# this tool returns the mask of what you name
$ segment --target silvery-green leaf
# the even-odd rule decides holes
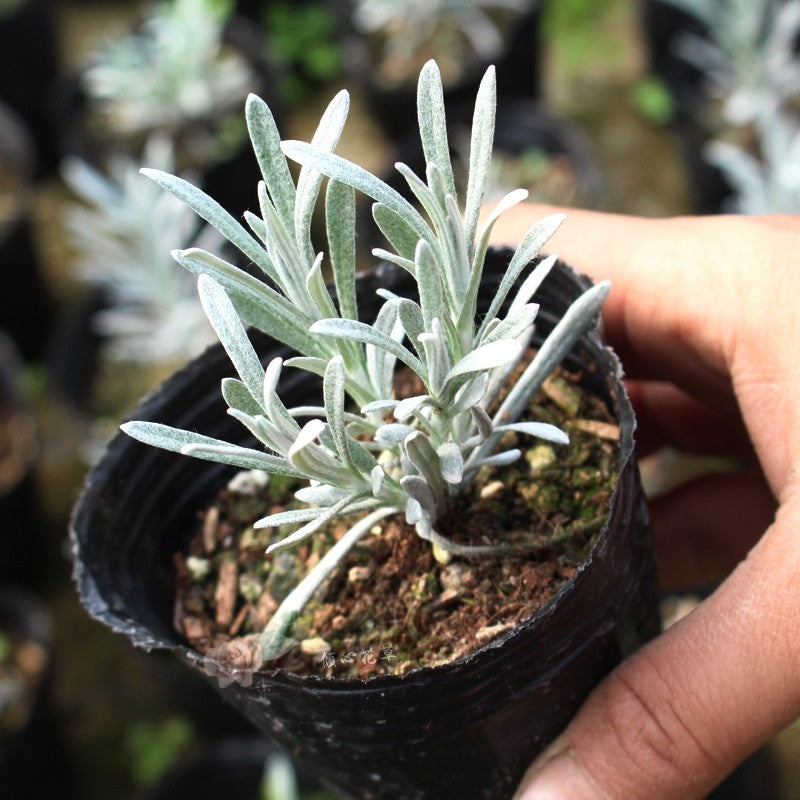
[[[417,430],[403,441],[403,447],[408,458],[424,478],[434,494],[438,503],[444,502],[439,456],[427,436],[421,431]]]
[[[323,177],[312,165],[304,164],[298,178],[294,217],[295,240],[300,251],[305,253],[307,260],[314,259],[309,235],[310,225]],[[310,146],[319,151],[332,151],[337,145],[349,112],[349,94],[343,89],[335,96],[326,109],[311,140]]]
[[[521,455],[521,451],[517,448],[505,451],[480,459],[477,463],[477,467],[500,467],[509,465],[517,461]]]
[[[400,482],[403,488],[410,497],[417,501],[424,513],[430,516],[435,516],[437,512],[437,504],[430,486],[428,484],[423,477],[414,475],[408,475],[401,478]]]
[[[426,372],[425,368],[421,361],[409,351],[389,336],[385,334],[377,332],[373,327],[355,320],[337,319],[327,319],[315,322],[310,328],[311,333],[320,334],[333,337],[355,340],[381,348],[394,355],[425,380]]]
[[[469,410],[478,429],[478,433],[482,440],[488,439],[491,435],[493,431],[493,423],[487,412],[480,405],[470,406]]]
[[[421,406],[432,404],[433,398],[427,394],[405,398],[397,403],[394,409],[394,417],[401,421],[407,419],[415,414]]]
[[[338,485],[347,480],[349,475],[325,448],[317,444],[315,440],[321,437],[328,428],[322,420],[311,419],[303,426],[294,443],[287,453],[288,460],[296,469],[301,471],[307,476],[334,485]]]
[[[406,522],[411,525],[414,525],[423,518],[423,510],[421,505],[417,500],[412,497],[409,497],[406,503],[405,514]]]
[[[417,112],[420,136],[426,161],[436,163],[442,173],[448,193],[455,197],[456,193],[450,157],[449,143],[447,137],[447,126],[441,77],[435,61],[429,60],[423,67],[419,75],[417,94]]]
[[[458,321],[459,328],[463,328],[474,320],[477,308],[477,298],[482,278],[486,254],[489,244],[491,232],[497,219],[504,211],[525,199],[529,193],[525,190],[519,189],[508,194],[499,202],[481,230],[480,236],[475,247],[472,261],[470,282]]]
[[[291,446],[294,438],[292,432],[288,432],[273,424],[261,415],[252,416],[233,408],[229,408],[227,413],[245,426],[255,437],[271,450],[280,455],[284,455]]]
[[[336,568],[356,543],[373,528],[375,524],[386,517],[399,512],[399,508],[389,506],[376,509],[358,521],[328,550],[316,566],[292,590],[279,607],[268,624],[263,642],[259,644],[264,662],[277,657],[281,654],[280,640],[273,653],[270,646],[276,632],[286,632],[294,621],[323,582]]]
[[[376,465],[373,469],[370,475],[371,485],[373,494],[376,498],[381,496],[385,484],[386,474],[384,470],[380,465]]]
[[[446,377],[445,382],[446,383],[459,376],[481,371],[489,370],[513,360],[519,356],[521,349],[520,343],[512,339],[505,339],[484,344],[466,355],[451,368]]]
[[[255,524],[256,528],[277,527],[292,524],[303,523],[317,519],[326,509],[317,507],[313,508],[293,509],[269,515],[258,520]]]
[[[376,395],[381,398],[391,395],[394,370],[396,363],[396,355],[382,347],[367,343],[365,347],[365,354],[368,373]],[[371,329],[378,335],[385,337],[399,344],[403,338],[403,329],[399,317],[399,300],[389,300],[382,305]]]
[[[284,297],[266,284],[242,270],[203,250],[193,248],[182,251],[172,251],[173,258],[186,269],[195,274],[206,274],[213,278],[228,291],[237,312],[244,322],[255,327],[299,352],[311,355],[319,355],[323,352],[318,341],[308,333],[308,323],[295,306]]]
[[[433,234],[418,211],[395,190],[363,168],[335,154],[315,149],[307,143],[298,141],[283,141],[282,146],[283,152],[290,158],[301,164],[309,166],[328,176],[351,186],[392,210],[405,221],[418,237],[433,240]]]
[[[420,239],[419,232],[400,215],[381,202],[372,205],[372,216],[377,226],[397,253],[403,260],[404,265],[413,261],[414,253],[417,243]]]
[[[504,196],[498,201],[484,222],[479,235],[473,262],[473,268],[479,264],[482,264],[488,247],[492,230],[498,219],[507,211],[511,208],[527,199],[529,192],[524,189],[515,189]]]
[[[424,331],[424,325],[422,313],[420,306],[414,301],[404,298],[398,298],[397,302],[400,321],[408,339],[413,344],[418,340],[418,336]]]
[[[318,506],[329,506],[333,505],[351,494],[345,490],[338,488],[324,485],[302,487],[295,492],[295,498],[301,502]]]
[[[469,287],[471,272],[471,266],[467,241],[465,237],[460,212],[452,195],[447,195],[445,199],[449,235],[452,243],[452,257],[453,295],[460,308],[466,297]]]
[[[441,277],[433,251],[425,240],[420,240],[415,251],[416,274],[420,298],[420,305],[426,330],[430,331],[432,327],[432,319],[437,318],[441,319],[445,313]]]
[[[324,509],[314,509],[318,514],[307,523],[280,541],[270,545],[265,552],[269,555],[281,551],[305,541],[314,533],[326,525],[332,520],[341,515],[357,496],[351,495],[344,498],[334,505]],[[254,523],[254,528],[274,527],[274,524],[267,521],[275,517],[267,517]],[[288,514],[293,512],[284,512]]]
[[[508,431],[523,433],[560,444],[569,444],[569,437],[565,432],[556,426],[548,423],[529,421],[518,422],[500,425],[495,426],[495,432],[502,433]]]
[[[254,94],[249,94],[245,107],[245,114],[249,134],[262,176],[274,204],[287,228],[292,231],[294,223],[295,187],[285,158],[280,147],[280,136],[272,114],[266,103]]]
[[[516,421],[529,400],[539,389],[543,381],[562,360],[575,342],[596,321],[611,285],[607,281],[592,286],[573,302],[545,340],[536,355],[502,403],[495,416],[497,422]]]
[[[461,451],[457,443],[451,442],[447,442],[437,447],[437,453],[439,457],[441,475],[448,483],[456,485],[460,483],[463,477],[464,461]]]
[[[323,254],[319,252],[306,277],[306,288],[310,297],[312,298],[321,316],[329,317],[338,315],[337,310],[331,298],[322,273],[322,264]]]
[[[309,256],[301,253],[293,239],[290,231],[286,229],[277,211],[268,197],[263,182],[258,185],[258,196],[260,209],[266,230],[265,244],[271,263],[276,274],[276,282],[283,293],[296,307],[307,315],[313,311],[308,302],[305,281],[307,265],[313,261],[313,253]]]
[[[448,419],[452,418],[474,406],[480,403],[486,393],[489,381],[489,373],[479,373],[464,384],[458,391],[454,397],[451,405],[445,409],[445,414]]]
[[[355,469],[351,462],[348,450],[344,416],[345,380],[345,373],[343,360],[339,355],[329,361],[325,372],[323,384],[323,395],[326,412],[326,417],[337,453],[342,463]]]
[[[274,474],[280,474],[298,477],[305,477],[284,459],[255,450],[238,446],[210,437],[158,423],[142,421],[132,421],[122,425],[121,429],[131,437],[146,444],[178,453],[188,453],[204,459],[235,465],[247,469],[261,470]],[[193,452],[187,448],[196,448]]]
[[[285,361],[285,365],[291,367],[301,369],[323,377],[328,361],[328,359],[316,357],[299,356],[290,358]]]
[[[183,447],[180,452],[185,455],[235,466],[243,469],[260,470],[270,473],[299,477],[306,477],[286,461],[262,452],[225,443],[219,445],[189,444]]]
[[[539,309],[539,304],[527,304],[515,309],[510,309],[506,317],[495,325],[487,329],[485,334],[481,341],[485,344],[499,340],[516,339],[533,324]]]
[[[256,401],[241,380],[233,378],[224,378],[221,383],[222,387],[222,394],[225,401],[228,406],[239,410],[250,415],[255,415],[263,412],[261,404]]]
[[[513,300],[509,308],[509,315],[526,304],[533,296],[556,262],[557,257],[554,255],[541,260],[523,282]]]
[[[263,373],[263,380],[261,388],[264,408],[268,417],[289,435],[297,435],[300,429],[294,418],[290,415],[278,393],[277,388],[281,373],[283,362],[280,357],[271,359]]]
[[[202,274],[198,279],[198,290],[202,306],[207,316],[244,384],[258,403],[262,397],[261,391],[264,372],[259,359],[231,302],[223,288],[211,278]]]
[[[244,213],[244,218],[251,230],[259,239],[265,246],[269,240],[269,233],[267,227],[262,218],[247,209]]]
[[[360,409],[362,413],[367,414],[375,412],[380,412],[394,408],[399,401],[392,399],[379,399],[363,405]]]
[[[371,473],[376,463],[376,459],[364,444],[363,444],[348,434],[346,440],[350,462],[354,468],[362,477]],[[369,429],[369,433],[373,434],[373,429]]]
[[[317,417],[324,418],[326,412],[324,406],[312,405],[301,405],[303,406],[292,407],[288,409],[288,413],[295,419],[302,417]],[[344,418],[348,423],[357,424],[363,427],[370,432],[374,431],[374,427],[360,415],[350,412],[344,412]]]
[[[496,81],[494,68],[490,67],[484,75],[478,90],[473,117],[470,150],[469,172],[464,215],[466,240],[473,249],[476,238],[480,212],[483,204],[488,171],[491,163],[494,134],[496,99]]]
[[[159,170],[143,168],[141,172],[190,207],[203,219],[215,228],[236,247],[270,276],[274,278],[274,270],[263,248],[232,215],[223,209],[221,205],[187,181]]]
[[[376,258],[380,260],[395,264],[408,272],[415,277],[415,265],[413,261],[386,250],[379,248],[373,248],[372,255]]]
[[[556,231],[565,218],[563,214],[550,214],[533,225],[517,248],[487,311],[486,318],[490,319],[496,316],[502,304],[522,270],[531,262]]]
[[[393,447],[403,442],[408,436],[416,431],[415,427],[399,423],[389,423],[379,427],[375,433],[375,440],[387,448]]]
[[[429,217],[441,239],[446,229],[445,218],[442,208],[434,194],[422,179],[418,176],[405,164],[398,162],[395,167],[405,179],[415,197]],[[420,236],[415,227],[418,242],[422,238],[430,245],[437,257],[441,256],[441,250],[439,241],[434,233],[428,228],[430,236]],[[446,262],[447,258],[442,258],[442,262]]]
[[[352,319],[358,318],[355,284],[356,268],[356,256],[355,233],[356,226],[355,207],[355,197],[353,188],[333,179],[328,183],[325,206],[329,255],[332,267],[339,309],[339,316]]]

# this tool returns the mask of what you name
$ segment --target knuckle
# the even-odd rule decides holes
[[[712,755],[703,743],[703,731],[695,730],[701,719],[690,705],[677,699],[672,685],[664,677],[656,664],[642,654],[635,670],[624,664],[609,676],[606,686],[606,725],[611,744],[617,751],[631,784],[640,787],[649,782],[653,788],[651,794],[643,795],[654,799],[666,787],[671,787],[669,797],[700,797],[702,788],[711,786],[719,770]]]

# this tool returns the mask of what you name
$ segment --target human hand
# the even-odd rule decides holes
[[[723,580],[716,591],[690,614],[624,662],[596,688],[565,731],[534,764],[524,778],[516,800],[701,799],[740,762],[800,714],[800,312],[800,217],[714,217],[653,220],[568,210],[566,221],[546,249],[595,279],[610,278],[613,284],[604,312],[604,336],[620,356],[639,421],[637,436],[641,452],[667,443],[685,451],[731,456],[744,466],[740,471],[701,478],[651,503],[652,527],[662,585],[677,586]],[[532,221],[556,209],[522,205],[500,219],[493,238],[496,243],[517,242]]]

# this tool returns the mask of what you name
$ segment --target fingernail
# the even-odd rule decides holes
[[[547,753],[532,766],[521,782],[520,788],[514,800],[602,800],[602,795],[575,759],[568,750],[562,750],[548,757]]]

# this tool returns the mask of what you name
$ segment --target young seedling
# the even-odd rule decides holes
[[[463,208],[456,195],[448,142],[441,79],[436,64],[430,61],[421,72],[418,87],[419,130],[427,162],[425,180],[397,163],[422,211],[371,173],[334,153],[347,115],[348,95],[335,96],[310,143],[280,140],[270,110],[253,95],[246,106],[248,128],[264,179],[259,187],[260,215],[245,214],[249,231],[205,194],[179,178],[150,170],[144,171],[221,232],[264,272],[264,282],[205,250],[192,249],[174,252],[175,260],[196,274],[203,307],[240,376],[223,380],[222,391],[230,412],[265,446],[249,448],[154,422],[132,421],[122,427],[133,438],[167,449],[252,470],[297,478],[299,507],[266,516],[255,524],[259,528],[298,527],[268,548],[269,554],[308,540],[337,517],[357,515],[357,520],[279,606],[263,633],[256,659],[231,660],[231,672],[245,682],[257,668],[285,652],[294,620],[322,582],[361,538],[385,517],[402,514],[442,561],[452,556],[486,557],[509,552],[506,545],[466,547],[449,540],[437,527],[440,518],[484,466],[512,464],[522,452],[500,446],[507,431],[566,444],[567,434],[551,424],[521,418],[530,400],[581,334],[594,323],[610,284],[595,284],[574,302],[498,405],[498,394],[525,355],[539,306],[531,299],[556,260],[536,258],[563,218],[552,214],[533,225],[514,253],[484,316],[479,316],[477,303],[490,234],[500,214],[526,197],[526,191],[512,191],[482,220],[485,185],[492,154],[496,93],[494,70],[489,68],[478,91],[471,138],[470,173]],[[373,199],[373,220],[390,245],[372,253],[414,276],[417,300],[379,289],[382,303],[373,323],[360,321],[356,293],[355,189]],[[280,374],[286,366],[322,376],[322,404],[286,408],[278,392]],[[245,331],[250,324],[292,348],[299,355],[263,366]],[[325,195],[328,255],[313,249],[310,232],[311,218],[325,175],[329,179]],[[415,373],[422,388],[416,396],[398,399],[393,392],[394,370],[401,365]],[[323,279],[323,264],[331,268],[336,300]],[[302,165],[296,184],[291,177],[287,157]]]

